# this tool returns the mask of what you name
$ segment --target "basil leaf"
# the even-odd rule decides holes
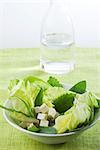
[[[53,101],[54,106],[55,104],[55,110],[56,108],[57,112],[62,113],[66,111],[71,107],[72,107],[74,99],[74,98],[76,95],[76,94],[72,92],[69,92],[59,97]]]
[[[71,91],[81,94],[85,93],[86,91],[86,81],[80,81],[80,82],[74,85],[70,90]]]
[[[34,104],[35,108],[37,106],[41,106],[43,102],[42,99],[43,101],[43,90],[41,88],[35,100]]]
[[[55,87],[63,87],[62,84],[60,84],[58,80],[54,77],[50,76],[47,82],[52,86]]]

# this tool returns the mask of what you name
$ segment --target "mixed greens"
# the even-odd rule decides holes
[[[32,132],[36,132],[52,134],[58,134],[72,131],[84,125],[88,125],[94,119],[95,111],[100,108],[100,102],[92,92],[86,91],[86,81],[82,81],[76,84],[72,87],[69,89],[65,89],[61,83],[54,77],[50,76],[47,82],[33,76],[30,76],[23,79],[19,79],[11,80],[8,87],[9,93],[9,95],[8,99],[11,103],[11,107],[10,108],[0,105],[1,108],[5,109],[10,112],[9,113],[10,117],[15,120],[18,125]]]

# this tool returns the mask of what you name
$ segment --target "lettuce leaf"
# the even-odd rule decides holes
[[[17,97],[17,98],[21,99],[27,103],[27,105],[30,105],[28,106],[33,107],[34,105],[34,101],[40,90],[40,88],[36,85],[33,83],[33,84],[29,82],[28,81],[26,85],[25,82],[22,80],[20,80],[17,85],[14,86],[9,93],[9,98],[13,97]]]
[[[49,107],[53,107],[53,101],[62,95],[66,93],[66,90],[64,88],[60,87],[49,87],[48,89],[43,92],[43,103],[46,103]]]
[[[80,94],[77,95],[73,106],[68,110],[64,113],[65,114],[56,118],[54,127],[56,128],[58,134],[59,133],[63,133],[67,130],[71,131],[76,128],[81,124],[82,126],[82,124],[86,124],[92,121],[93,121],[95,113],[94,114],[94,109],[97,108],[99,108],[99,106],[95,96],[90,92],[87,92],[83,94],[78,95]]]
[[[25,115],[28,117],[33,117],[34,119],[35,115],[33,110],[34,106],[34,102],[37,97],[39,93],[41,88],[37,85],[36,80],[37,82],[39,81],[38,85],[39,83],[40,85],[40,81],[42,85],[42,81],[41,80],[34,77],[29,77],[26,79],[21,80],[15,79],[16,80],[11,80],[9,86],[8,85],[9,93],[9,97],[8,99],[10,100],[12,104],[12,108],[10,109],[14,110],[12,112],[9,108],[10,114],[11,116],[16,119],[20,120],[25,121],[25,118],[27,121],[27,117],[26,119]],[[44,82],[43,83],[44,85]]]
[[[87,92],[83,94],[77,94],[76,98],[77,100],[73,103],[85,103],[91,107],[99,108],[98,102],[94,94],[90,92]]]
[[[8,85],[8,90],[12,90],[13,87],[18,84],[19,80],[17,79],[13,79],[15,80],[10,80],[9,87]]]
[[[100,109],[100,99],[97,99],[98,105]]]
[[[29,76],[25,78],[24,79],[26,85],[28,81],[29,83],[33,84],[33,83],[44,90],[48,88],[50,85],[46,82],[41,79],[38,78],[33,76]]]

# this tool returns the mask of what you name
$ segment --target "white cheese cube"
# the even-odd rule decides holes
[[[35,113],[40,113],[41,112],[40,107],[35,107]]]
[[[43,127],[48,127],[49,123],[49,121],[47,120],[41,120],[40,122],[40,126]]]
[[[49,108],[45,103],[41,105],[40,108],[41,113],[47,113],[49,110]]]
[[[37,119],[42,120],[47,119],[47,114],[38,113],[40,114],[37,115]]]
[[[53,108],[49,108],[48,116],[54,119],[56,117],[57,113],[55,109]]]

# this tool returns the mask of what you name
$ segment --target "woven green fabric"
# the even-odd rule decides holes
[[[46,145],[33,140],[28,137],[20,132],[13,128],[5,122],[2,115],[2,111],[0,109],[0,150],[99,150],[100,146],[100,128],[99,130],[100,125],[100,121],[93,127],[82,134],[75,140],[64,144],[58,145]],[[22,78],[27,75],[32,75],[37,76],[45,80],[48,78],[49,74],[45,73],[44,72],[40,70],[39,63],[39,49],[6,49],[4,50],[0,50],[0,103],[3,103],[5,99],[6,101],[7,95],[7,91],[6,91],[9,80],[15,78],[15,77],[20,78]],[[88,88],[99,96],[100,94],[100,49],[85,49],[77,48],[77,61],[75,70],[65,75],[58,75],[57,78],[61,81],[67,83],[73,84],[81,80],[82,80],[86,79],[88,83]]]

